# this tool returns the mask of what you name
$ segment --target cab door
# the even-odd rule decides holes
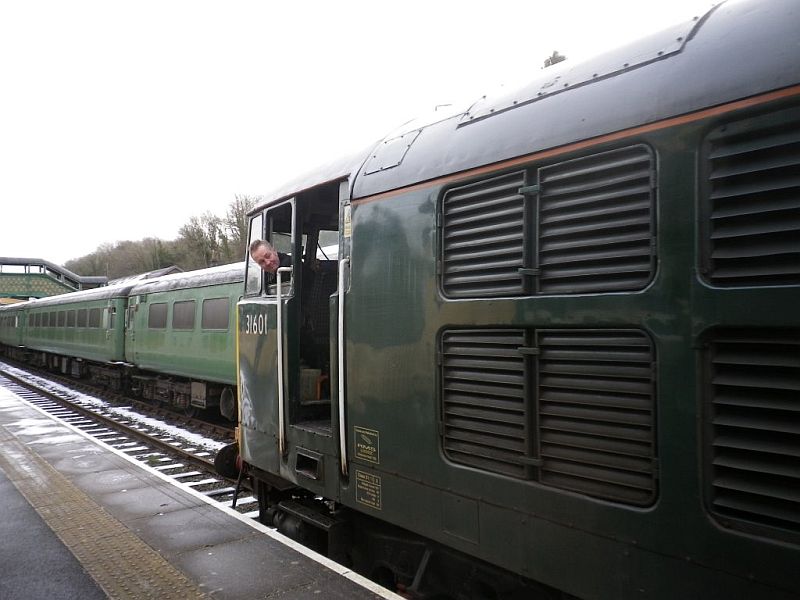
[[[296,225],[295,200],[291,199],[268,209],[251,220],[249,244],[260,239],[269,241],[282,256],[283,265],[275,275],[263,272],[255,262],[248,260],[246,276],[245,295],[238,308],[238,362],[241,404],[241,454],[245,461],[271,473],[279,473],[282,459],[287,451],[287,425],[289,417],[289,402],[296,385],[298,342],[298,301],[295,294],[294,257],[300,257],[300,240],[295,237]]]

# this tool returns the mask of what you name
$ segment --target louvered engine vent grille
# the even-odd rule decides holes
[[[451,190],[444,196],[442,207],[443,217],[442,239],[443,245],[442,287],[449,297],[485,297],[519,295],[523,292],[524,281],[518,270],[523,267],[525,198],[518,192],[525,182],[525,172],[517,172]]]
[[[525,343],[524,332],[520,330],[467,330],[444,332],[442,340],[443,440],[445,453],[454,461],[490,471],[518,477],[527,477],[526,459],[530,456],[530,429],[529,407],[526,401],[526,369],[524,356],[518,351]]]
[[[707,451],[710,458],[710,503],[713,511],[728,523],[735,520],[741,523],[771,526],[774,531],[800,533],[800,331],[747,331],[719,331],[710,344],[706,357],[707,385],[706,396],[708,404],[709,418]]]
[[[648,337],[637,331],[565,331],[542,331],[539,336],[538,391],[542,483],[591,495],[637,505],[649,504],[655,498],[655,419],[652,345]]]
[[[652,150],[644,145],[635,145],[539,168],[507,174],[449,190],[442,200],[442,290],[447,297],[458,298],[503,297],[540,294],[596,293],[642,290],[651,281],[655,270],[655,162]]]
[[[442,338],[443,440],[445,454],[455,462],[596,497],[637,505],[651,504],[656,495],[655,442],[654,356],[651,342],[643,332],[626,330],[486,330],[445,331]],[[532,347],[529,340],[539,340]]]
[[[646,146],[639,145],[594,155],[539,169],[539,291],[543,293],[573,293],[624,291],[643,289],[652,278],[654,267],[654,164],[652,152]]]
[[[734,123],[712,132],[707,139],[706,150],[708,224],[706,228],[705,251],[705,271],[711,282],[719,286],[800,285],[800,110],[792,109],[771,116]]]

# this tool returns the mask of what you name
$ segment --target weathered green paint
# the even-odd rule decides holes
[[[98,362],[120,362],[125,360],[124,349],[124,316],[127,298],[94,299],[81,301],[72,295],[65,295],[60,297],[57,304],[53,303],[44,308],[32,308],[27,311],[29,315],[72,310],[99,308],[102,312],[101,327],[27,327],[24,342],[25,346],[50,353],[81,358]],[[109,315],[112,309],[116,314],[111,325]]]
[[[272,473],[279,472],[280,456],[278,448],[278,401],[276,364],[277,360],[277,333],[274,304],[258,301],[246,300],[239,303],[239,359],[241,427],[240,432],[240,445],[242,456],[256,466]]]
[[[153,292],[142,297],[135,296],[132,321],[127,331],[126,350],[126,360],[140,368],[199,380],[229,384],[236,384],[234,327],[236,312],[236,303],[241,293],[242,284],[238,282]],[[225,297],[229,302],[228,330],[203,330],[201,326],[202,300]],[[172,329],[172,312],[174,302],[195,300],[195,317],[193,329],[178,330]],[[148,306],[161,302],[168,304],[167,325],[165,329],[148,329]]]
[[[446,300],[438,291],[434,260],[437,255],[434,204],[440,189],[430,188],[355,207],[353,211],[353,255],[363,259],[354,263],[348,305],[348,424],[380,432],[380,465],[351,456],[351,468],[377,474],[383,485],[380,511],[357,502],[352,481],[343,498],[344,503],[495,563],[513,566],[518,572],[581,596],[596,594],[597,586],[613,586],[600,596],[620,598],[634,594],[629,581],[608,576],[616,572],[631,573],[631,561],[667,580],[670,569],[687,591],[703,589],[709,597],[767,597],[767,588],[741,579],[742,574],[756,581],[786,580],[797,559],[796,549],[779,544],[753,544],[748,537],[717,526],[704,508],[702,482],[697,473],[702,457],[698,426],[697,338],[703,332],[718,325],[784,328],[797,294],[796,289],[711,289],[695,276],[696,215],[685,199],[695,198],[696,153],[707,126],[699,124],[679,132],[667,131],[643,139],[659,153],[658,271],[651,286],[639,293],[560,296],[489,300]],[[550,328],[589,327],[642,329],[656,346],[659,495],[655,505],[644,509],[616,504],[451,463],[444,457],[437,429],[439,420],[437,346],[438,331],[451,326]],[[476,523],[464,525],[479,531],[479,544],[447,533],[443,506],[451,491],[477,502]],[[580,573],[598,573],[598,580],[567,581],[563,576],[564,564],[581,561]],[[647,589],[647,596],[660,597],[658,592]],[[791,327],[800,325],[797,315]]]
[[[248,406],[243,412],[243,455],[248,462],[358,510],[581,597],[620,598],[790,598],[794,594],[771,587],[771,582],[790,582],[798,559],[795,545],[761,541],[717,524],[706,508],[701,466],[704,461],[698,376],[699,346],[705,333],[717,326],[800,328],[796,288],[713,289],[697,276],[697,160],[702,138],[718,122],[711,120],[653,133],[626,142],[648,144],[658,157],[656,269],[652,283],[639,292],[450,301],[441,294],[436,269],[438,247],[435,209],[444,188],[433,185],[352,207],[352,273],[346,303],[346,353],[348,478],[329,468],[336,458],[336,414],[331,438],[315,439],[287,427],[288,452],[283,458],[277,454],[274,307],[257,298],[240,305],[240,319],[263,311],[267,316],[268,331],[261,337],[240,333],[240,373]],[[442,329],[461,327],[628,329],[644,332],[654,348],[657,466],[657,494],[653,505],[642,508],[606,501],[457,464],[446,459],[441,446],[438,341]],[[298,444],[325,453],[325,482],[310,482],[294,472]],[[291,351],[287,366],[289,389],[295,383]],[[285,341],[291,349],[296,329],[289,323]],[[610,144],[592,148],[592,153],[618,147]]]

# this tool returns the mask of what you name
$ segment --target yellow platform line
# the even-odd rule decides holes
[[[18,440],[6,429],[0,425],[0,467],[9,479],[111,599],[136,600],[145,598],[181,600],[206,597],[197,585],[134,534],[39,456]]]

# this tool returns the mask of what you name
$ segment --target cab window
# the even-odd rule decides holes
[[[251,219],[248,241],[247,260],[246,286],[245,291],[245,295],[257,295],[261,293],[262,276],[262,272],[258,264],[253,261],[250,255],[249,247],[255,240],[264,239],[263,222],[263,216],[259,214]]]

